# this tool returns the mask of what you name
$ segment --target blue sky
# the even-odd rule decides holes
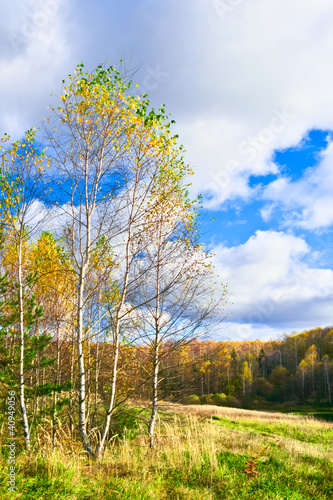
[[[265,0],[238,1],[228,0],[123,0],[100,0],[94,3],[86,0],[14,0],[1,6],[0,27],[0,133],[9,132],[14,140],[48,113],[47,106],[57,101],[51,94],[59,95],[62,81],[81,60],[90,70],[107,60],[117,66],[122,57],[128,70],[136,69],[133,79],[142,93],[148,92],[153,106],[166,105],[166,110],[177,121],[174,130],[187,151],[187,160],[195,168],[191,195],[203,194],[202,239],[213,252],[219,280],[229,283],[230,299],[225,312],[226,319],[214,338],[247,339],[276,338],[283,333],[333,324],[333,147],[331,140],[333,125],[332,89],[333,85],[333,67],[330,62],[333,48],[333,5],[331,0],[280,0],[276,2]]]
[[[203,210],[202,214],[205,224],[202,240],[208,245],[213,237],[216,242],[226,242],[233,245],[238,245],[245,242],[258,228],[263,231],[274,228],[276,230],[282,229],[284,217],[277,211],[273,212],[268,221],[264,219],[260,211],[265,207],[266,202],[261,195],[265,188],[277,179],[286,177],[295,182],[301,180],[306,172],[316,169],[320,161],[320,154],[326,149],[330,139],[330,132],[321,130],[311,130],[298,145],[282,150],[274,150],[272,158],[277,168],[276,173],[249,177],[248,184],[251,188],[259,190],[257,194],[245,202],[241,198],[225,204],[217,209]],[[316,242],[317,238],[311,231],[307,231],[306,236],[314,247],[322,248],[322,241]],[[305,233],[295,228],[295,232],[300,235]],[[217,232],[219,227],[223,227],[223,231]],[[210,199],[212,195],[209,192],[206,196]],[[333,258],[330,263],[333,267]]]

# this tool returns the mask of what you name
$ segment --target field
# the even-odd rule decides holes
[[[17,493],[7,493],[1,498],[83,500],[118,499],[139,500],[162,499],[168,500],[221,499],[317,500],[333,498],[333,423],[316,420],[310,417],[209,406],[195,406],[168,405],[162,408],[158,424],[156,448],[152,451],[148,448],[144,425],[132,421],[129,430],[111,441],[100,463],[87,460],[80,450],[79,444],[72,446],[63,429],[59,446],[52,452],[47,433],[44,442],[32,456],[19,455],[17,461],[19,469],[16,479]],[[7,464],[3,456],[1,476],[2,488],[6,491]]]

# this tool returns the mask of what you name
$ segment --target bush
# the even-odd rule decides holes
[[[268,381],[268,380],[261,377],[254,379],[252,386],[252,391],[258,396],[264,396],[264,397],[272,393],[274,388],[273,384]]]
[[[208,395],[204,395],[200,397],[201,404],[214,404],[212,400],[213,394],[206,394]]]
[[[199,396],[198,396],[194,394],[187,396],[183,399],[183,403],[186,404],[190,405],[191,404],[200,404],[201,402]]]
[[[126,434],[128,438],[132,438],[136,437],[142,413],[143,413],[141,409],[122,405],[114,415],[110,428],[110,437],[113,436],[123,437]]]
[[[243,407],[242,406],[241,402],[235,397],[233,396],[227,396],[225,399],[226,403],[223,406],[239,408]]]
[[[219,406],[223,406],[225,405],[225,401],[227,397],[224,393],[219,394],[217,393],[215,394],[213,394],[211,398],[213,404]]]

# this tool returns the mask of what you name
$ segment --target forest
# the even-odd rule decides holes
[[[332,391],[333,365],[332,361],[333,347],[333,331],[332,327],[314,329],[300,333],[285,334],[283,340],[257,341],[205,341],[193,342],[172,356],[172,360],[167,360],[164,364],[165,375],[162,383],[167,397],[179,395],[189,403],[205,403],[228,406],[262,408],[284,404],[288,408],[304,404],[322,406],[332,406]],[[179,367],[172,370],[171,366]]]

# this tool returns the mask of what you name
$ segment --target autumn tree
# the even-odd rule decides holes
[[[0,187],[1,191],[1,223],[6,239],[7,248],[10,248],[12,262],[8,263],[12,266],[13,275],[17,284],[15,291],[17,298],[18,318],[16,324],[19,331],[20,352],[19,371],[19,383],[20,405],[26,448],[30,449],[30,437],[25,394],[25,350],[26,320],[34,311],[26,313],[25,304],[34,299],[30,288],[34,278],[30,273],[27,256],[29,240],[36,231],[38,225],[41,221],[39,214],[41,207],[37,200],[43,189],[43,174],[47,161],[44,151],[39,148],[35,138],[35,131],[31,129],[25,133],[24,141],[17,141],[7,146],[9,139],[7,135],[1,142],[1,161],[0,165],[2,176]],[[41,314],[36,311],[36,316]]]
[[[178,348],[199,335],[205,333],[212,322],[221,320],[221,315],[214,316],[215,309],[223,305],[225,290],[218,297],[214,296],[211,264],[208,255],[197,242],[196,213],[188,197],[185,182],[189,170],[182,158],[166,157],[160,166],[160,174],[156,181],[152,196],[155,209],[149,213],[142,234],[145,241],[145,250],[137,261],[138,272],[142,273],[144,268],[145,279],[139,283],[132,299],[138,306],[140,341],[147,345],[149,356],[148,360],[151,371],[151,384],[152,404],[148,432],[150,440],[150,447],[154,447],[154,431],[158,407],[158,390],[160,381],[159,376],[161,360],[166,354],[163,347],[166,342],[172,343],[173,348]]]
[[[307,349],[304,360],[308,367],[309,367],[311,375],[311,392],[314,393],[315,389],[315,369],[317,361],[317,352],[316,347],[313,343],[313,345]]]
[[[84,449],[91,455],[99,456],[108,430],[115,400],[118,351],[122,326],[128,319],[133,307],[127,303],[128,294],[133,292],[143,276],[132,273],[133,263],[142,250],[143,241],[140,235],[148,213],[154,210],[150,200],[152,187],[159,172],[161,158],[171,153],[177,139],[170,133],[170,124],[165,117],[163,107],[157,113],[153,110],[148,111],[149,103],[145,97],[130,96],[130,85],[113,67],[104,69],[101,65],[92,73],[85,72],[81,63],[64,88],[60,106],[53,109],[58,120],[56,128],[45,126],[45,132],[50,144],[50,154],[53,160],[54,183],[57,187],[53,201],[60,206],[55,212],[61,214],[64,230],[64,240],[71,257],[71,264],[76,275],[77,293],[76,333],[79,374],[79,429]],[[99,285],[93,289],[89,277],[96,262],[91,258],[97,243],[103,235],[106,239],[106,243],[110,244],[116,256],[114,267],[120,293],[111,307],[104,308],[104,316],[108,315],[113,338],[114,349],[110,403],[107,412],[105,428],[95,454],[92,448],[87,433],[86,379],[87,367],[84,350],[85,339],[92,330],[88,320],[88,313]]]
[[[242,363],[240,374],[242,382],[243,392],[244,396],[247,393],[252,383],[253,377],[252,378],[252,373],[250,369],[247,360]]]
[[[43,231],[31,248],[30,256],[31,270],[37,277],[35,287],[36,302],[43,304],[43,317],[40,322],[40,330],[51,335],[55,349],[55,363],[53,369],[54,374],[52,382],[48,380],[48,388],[53,391],[52,432],[54,446],[56,438],[56,424],[57,410],[61,405],[59,398],[59,390],[69,387],[68,380],[63,380],[62,373],[71,335],[71,327],[75,306],[75,283],[72,269],[69,258],[60,241],[56,240],[53,234],[47,231]],[[36,365],[36,381],[45,384],[45,368],[44,366],[42,379],[39,372],[39,363]],[[36,409],[38,409],[38,395],[35,401]],[[63,382],[67,383],[65,387]]]
[[[325,386],[327,388],[328,400],[331,405],[332,403],[332,389],[331,376],[333,369],[333,363],[329,356],[325,354],[322,359],[322,364],[324,372]]]

